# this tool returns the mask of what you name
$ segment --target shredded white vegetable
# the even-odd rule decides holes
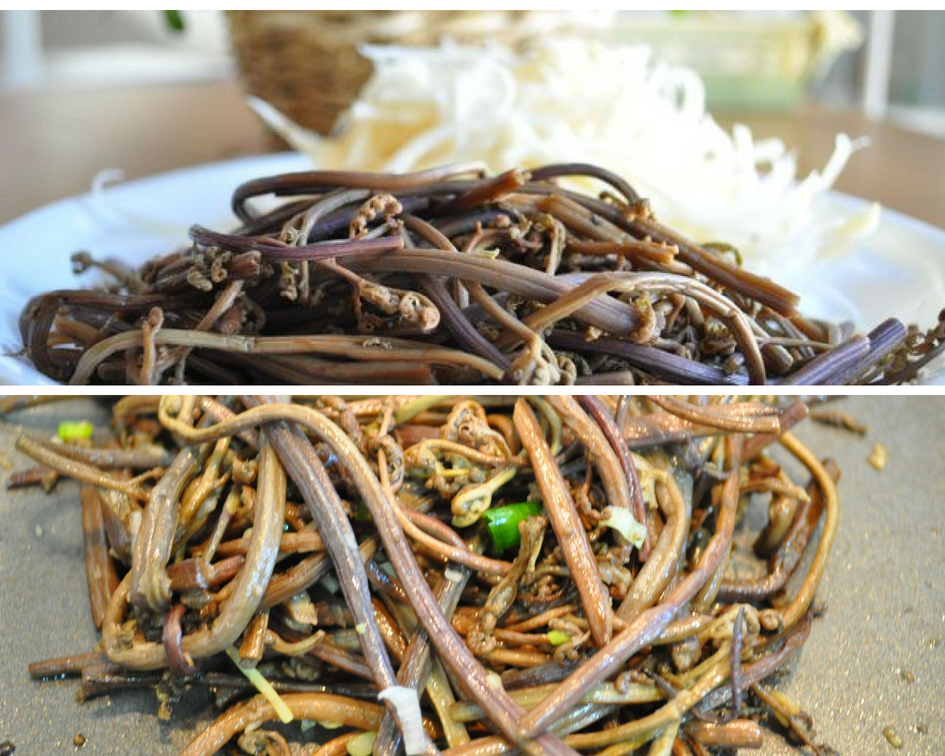
[[[839,134],[831,157],[823,169],[799,178],[796,156],[778,139],[754,140],[747,126],[735,126],[729,134],[706,111],[704,86],[695,71],[654,60],[648,48],[550,36],[525,52],[515,53],[500,47],[473,48],[446,42],[435,48],[366,47],[362,50],[375,66],[374,74],[337,127],[334,137],[325,139],[297,127],[263,102],[253,103],[262,118],[322,168],[405,171],[463,160],[482,159],[494,170],[556,162],[594,162],[617,172],[650,199],[659,218],[699,241],[722,241],[738,247],[749,267],[764,272],[842,250],[854,239],[875,229],[879,206],[860,212],[839,213],[819,202],[861,142]]]
[[[417,756],[427,751],[427,737],[424,730],[418,694],[414,689],[403,686],[394,685],[386,688],[378,693],[378,700],[389,701],[396,713],[396,719],[402,731],[404,746],[407,756]]]

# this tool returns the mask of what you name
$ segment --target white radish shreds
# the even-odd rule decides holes
[[[256,106],[261,116],[322,168],[405,171],[464,160],[483,160],[494,170],[561,162],[592,162],[615,171],[651,200],[658,218],[699,241],[723,241],[740,249],[749,268],[764,271],[779,266],[801,264],[817,256],[834,252],[876,227],[876,208],[856,213],[839,213],[816,202],[831,186],[853,152],[862,145],[840,134],[826,167],[799,178],[795,155],[778,139],[754,140],[747,126],[735,126],[729,134],[706,111],[704,86],[695,71],[655,61],[647,47],[605,44],[576,38],[549,38],[518,54],[499,47],[472,48],[446,42],[437,48],[365,47],[362,52],[374,63],[374,74],[328,140],[297,128],[265,104]]]
[[[389,686],[378,693],[378,700],[390,702],[396,713],[395,717],[401,728],[404,741],[404,745],[407,756],[416,756],[426,752],[427,741],[422,719],[418,694],[414,689],[402,686]]]

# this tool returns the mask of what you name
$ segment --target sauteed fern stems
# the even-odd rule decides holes
[[[74,257],[76,271],[96,266],[113,282],[94,290],[58,290],[33,298],[22,312],[20,327],[25,353],[41,372],[59,381],[75,383],[310,384],[635,384],[832,384],[904,382],[945,349],[945,317],[926,334],[890,318],[863,336],[844,326],[804,318],[797,295],[742,268],[737,252],[722,244],[697,244],[658,222],[647,205],[625,181],[597,165],[561,164],[488,176],[479,165],[467,163],[406,175],[319,171],[281,175],[253,180],[235,189],[231,204],[242,225],[230,234],[195,226],[190,231],[191,246],[152,260],[136,271],[80,253]]]
[[[757,747],[779,718],[821,754],[806,717],[769,690],[767,679],[797,651],[811,632],[814,597],[827,563],[838,520],[837,468],[803,445],[788,429],[808,414],[802,401],[777,408],[737,398],[611,397],[213,396],[126,397],[114,403],[111,440],[72,438],[54,444],[23,433],[16,447],[50,472],[79,481],[91,614],[103,637],[97,649],[30,665],[35,678],[77,674],[83,699],[143,685],[156,689],[160,717],[168,718],[186,688],[213,688],[223,714],[183,750],[186,756],[237,752],[288,756],[291,741],[319,742],[318,755],[498,756],[502,754],[705,754],[707,746]],[[741,516],[756,497],[770,497],[769,520],[754,542],[759,568],[753,578],[731,567],[752,537]]]

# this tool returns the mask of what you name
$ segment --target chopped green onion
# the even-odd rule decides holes
[[[344,726],[344,722],[328,721],[324,721],[318,720],[317,724],[324,729],[331,730],[338,729]]]
[[[633,544],[636,548],[640,548],[644,541],[646,536],[646,527],[635,519],[629,509],[618,507],[608,507],[611,513],[609,518],[600,520],[599,524],[618,530],[626,540]]]
[[[561,645],[570,641],[571,639],[567,633],[559,630],[552,630],[546,634],[547,641],[555,646]]]
[[[484,512],[482,517],[488,528],[496,549],[500,553],[510,547],[520,545],[521,541],[518,524],[532,515],[539,515],[542,511],[542,504],[535,502],[523,502],[490,509]]]
[[[346,748],[349,756],[370,756],[373,748],[377,733],[374,731],[366,731],[346,742]]]
[[[249,680],[253,685],[272,705],[280,720],[284,723],[290,723],[293,719],[292,712],[265,677],[256,668],[244,668],[239,663],[239,654],[235,648],[230,647],[224,650],[235,665]]]
[[[315,720],[302,720],[300,724],[300,728],[302,733],[304,733],[311,729],[315,727],[317,723]]]
[[[87,421],[80,421],[76,422],[70,421],[63,421],[58,428],[58,435],[62,440],[67,442],[75,440],[91,438],[94,430],[93,424]]]

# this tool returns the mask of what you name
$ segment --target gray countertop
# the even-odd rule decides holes
[[[841,466],[841,518],[836,543],[817,598],[827,605],[788,676],[777,684],[814,716],[817,736],[847,756],[871,755],[934,756],[945,754],[945,397],[851,397],[835,403],[871,427],[866,438],[806,421],[796,432],[820,456],[833,456]],[[73,680],[37,683],[27,673],[28,662],[89,650],[98,640],[88,612],[77,483],[62,480],[50,496],[34,490],[0,491],[0,741],[13,740],[17,755],[74,753],[73,737],[80,732],[87,738],[82,754],[176,754],[191,738],[197,727],[213,719],[206,692],[189,692],[169,723],[158,721],[156,697],[149,691],[127,691],[79,704],[74,700],[79,685]],[[105,425],[106,405],[86,399],[14,414],[8,420],[53,433],[60,419],[91,419]],[[0,449],[22,470],[26,461],[13,450],[16,430],[0,425]],[[775,756],[797,753],[779,734],[769,733],[760,755]],[[887,446],[889,457],[885,471],[875,471],[866,461],[876,440]],[[905,741],[901,750],[893,749],[881,732],[892,725]],[[901,670],[912,672],[914,682],[904,680]],[[0,485],[10,473],[0,468]]]

